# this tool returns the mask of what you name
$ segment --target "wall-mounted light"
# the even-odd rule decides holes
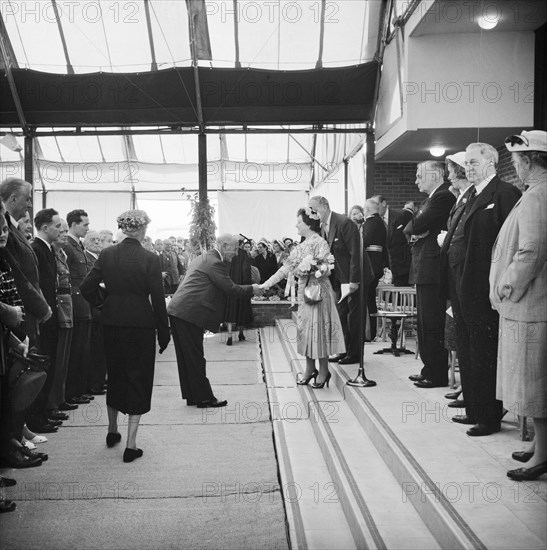
[[[445,148],[438,146],[433,146],[435,147],[431,147],[429,151],[432,156],[436,157],[440,157],[444,155],[446,150],[445,149]]]
[[[491,30],[496,27],[500,19],[500,15],[496,10],[495,14],[484,13],[478,18],[477,22],[480,27],[484,30]]]

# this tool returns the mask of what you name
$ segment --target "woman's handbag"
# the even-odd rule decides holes
[[[57,296],[57,308],[58,326],[62,328],[73,328],[73,315],[72,296],[69,294],[61,294]]]
[[[317,282],[309,282],[309,280],[307,285],[304,289],[304,302],[308,304],[313,305],[318,303],[322,301],[321,292],[321,285]]]
[[[50,363],[49,357],[32,353],[25,357],[15,351],[11,350],[9,354],[10,367],[8,373],[8,379],[11,407],[13,411],[18,412],[23,411],[29,407],[37,397],[45,382],[47,376],[46,372],[49,367]]]

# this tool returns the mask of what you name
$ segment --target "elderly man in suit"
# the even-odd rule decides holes
[[[164,280],[164,288],[165,294],[173,294],[178,287],[180,280],[180,276],[183,269],[177,254],[173,249],[173,246],[171,238],[163,240],[163,249],[161,252],[160,257],[162,268],[162,272],[166,274]]]
[[[446,229],[447,218],[456,199],[449,189],[448,184],[444,183],[444,163],[436,161],[427,161],[417,164],[416,183],[420,192],[429,194],[428,198],[423,202],[416,217],[408,223],[404,230],[405,234],[410,236],[412,247],[412,257],[409,282],[416,285],[417,306],[418,343],[421,357],[424,364],[420,374],[414,374],[409,377],[420,388],[442,387],[448,385],[448,353],[444,346],[445,308],[446,302],[440,296],[440,248],[436,240],[440,231]]]
[[[47,321],[51,316],[52,312],[43,295],[39,285],[38,266],[36,256],[25,236],[18,227],[17,220],[23,217],[26,212],[32,208],[32,187],[30,183],[18,178],[11,177],[4,180],[0,185],[0,197],[4,203],[6,213],[5,217],[9,228],[9,236],[6,247],[9,257],[10,266],[14,261],[17,265],[17,269],[13,269],[16,286],[25,307],[25,316],[26,332],[29,338],[30,346],[37,347],[38,323]]]
[[[51,318],[40,324],[39,339],[39,347],[41,352],[50,357],[50,364],[45,383],[36,399],[29,409],[27,416],[27,424],[31,431],[39,431],[42,426],[48,423],[47,399],[55,377],[56,356],[58,333],[57,305],[56,300],[57,275],[56,256],[53,247],[53,243],[59,236],[61,225],[61,218],[56,210],[49,208],[38,212],[33,220],[36,230],[36,237],[31,245],[38,261],[39,283],[44,296],[53,313]],[[55,420],[69,419],[64,413],[54,412]]]
[[[67,256],[67,262],[70,272],[73,312],[73,333],[66,384],[66,401],[70,403],[81,404],[89,403],[89,399],[85,393],[88,379],[89,365],[89,353],[91,322],[91,309],[89,304],[80,293],[80,285],[87,275],[91,268],[81,240],[85,237],[89,230],[89,216],[84,210],[78,209],[68,213],[66,219],[69,229],[67,241],[63,248]]]
[[[348,284],[351,294],[337,305],[346,347],[346,355],[337,355],[329,358],[330,363],[337,361],[341,364],[350,364],[359,363],[363,351],[360,347],[360,339],[359,330],[362,311],[358,292],[360,281],[360,239],[357,227],[347,216],[331,211],[328,200],[321,196],[314,196],[309,201],[309,206],[318,213],[321,219],[322,236],[327,240],[331,251],[335,258],[335,268],[331,278],[332,287],[336,293],[338,302],[341,295],[341,284]]]
[[[191,262],[184,280],[175,293],[168,305],[167,312],[169,316],[177,360],[182,397],[187,400],[187,405],[195,405],[199,408],[226,406],[227,400],[218,400],[214,395],[207,377],[203,345],[203,334],[205,330],[216,332],[224,318],[224,305],[226,295],[241,298],[250,298],[253,294],[260,295],[264,292],[256,285],[236,285],[229,277],[227,264],[236,254],[238,247],[238,239],[235,235],[223,234],[217,238],[215,248],[200,255]]]
[[[451,237],[448,255],[452,270],[454,290],[459,302],[461,319],[457,331],[457,347],[466,373],[462,378],[462,385],[466,406],[466,414],[453,416],[452,420],[459,423],[473,425],[466,433],[471,436],[485,436],[499,431],[502,417],[502,403],[496,399],[496,382],[499,316],[491,306],[489,298],[489,274],[494,243],[505,220],[521,195],[516,187],[501,180],[496,174],[499,153],[491,145],[483,143],[472,143],[465,150],[465,167],[467,180],[471,182],[470,195]]]

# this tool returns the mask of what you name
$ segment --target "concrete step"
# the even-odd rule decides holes
[[[518,449],[518,423],[508,415],[505,419],[502,432],[485,438],[470,438],[465,433],[466,427],[451,422],[451,416],[462,411],[447,408],[444,394],[447,388],[418,389],[408,379],[408,374],[420,371],[414,356],[394,357],[372,353],[383,346],[382,342],[365,346],[366,376],[378,382],[375,388],[358,388],[347,386],[347,382],[356,376],[358,366],[330,364],[331,382],[344,397],[345,403],[397,481],[403,499],[411,503],[431,534],[442,548],[542,548],[546,546],[547,484],[542,479],[525,485],[513,482],[504,475],[507,469],[519,467],[510,461],[508,449]],[[292,365],[298,365],[294,338],[290,337],[293,321],[280,320],[277,324]]]
[[[327,467],[336,490],[356,548],[415,548],[433,549],[440,548],[408,500],[404,498],[400,487],[345,402],[343,396],[335,387],[313,390],[306,386],[296,386],[296,373],[305,370],[292,345],[295,341],[294,325],[289,322],[278,326],[278,334],[285,356],[281,357],[279,348],[274,359],[283,373],[283,382],[294,395],[299,394],[299,398],[304,407],[302,411],[315,436],[315,443]],[[297,441],[298,448],[302,448],[302,444]]]
[[[337,487],[330,474],[313,431],[308,409],[296,387],[293,375],[284,350],[275,330],[271,326],[260,330],[260,342],[267,390],[274,435],[274,441],[278,463],[281,489],[287,517],[290,540],[292,549],[357,549],[354,541],[340,501]]]

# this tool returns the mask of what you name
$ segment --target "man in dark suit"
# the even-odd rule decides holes
[[[47,398],[51,389],[55,375],[56,356],[58,333],[57,305],[56,300],[57,276],[56,256],[52,244],[58,237],[61,229],[61,220],[57,211],[50,208],[39,211],[34,218],[34,223],[36,230],[36,237],[31,245],[35,253],[38,262],[39,284],[45,298],[53,313],[51,317],[45,322],[40,324],[39,339],[39,348],[42,353],[50,357],[50,365],[48,369],[46,381],[34,402],[29,408],[27,416],[27,424],[31,431],[39,430],[48,423]],[[66,415],[56,412],[57,420],[68,419]]]
[[[5,216],[9,229],[9,236],[6,246],[10,264],[17,263],[16,267],[12,267],[15,283],[25,309],[25,329],[29,339],[30,347],[37,348],[38,323],[47,321],[53,314],[45,299],[40,288],[36,255],[25,237],[18,227],[17,220],[24,216],[25,212],[32,208],[32,187],[30,183],[18,178],[11,177],[5,179],[0,185],[0,197],[4,203],[6,212]]]
[[[341,284],[348,284],[351,294],[337,305],[346,347],[346,356],[339,355],[328,358],[331,363],[337,361],[342,364],[350,364],[359,363],[361,355],[359,330],[362,311],[358,292],[360,281],[360,239],[357,227],[347,216],[331,211],[328,201],[325,197],[315,196],[309,200],[309,206],[318,213],[321,219],[322,235],[328,242],[331,252],[335,258],[335,268],[331,276],[331,282],[336,294],[338,303],[341,295]]]
[[[416,183],[420,192],[426,193],[430,196],[423,202],[416,217],[407,224],[403,232],[409,236],[412,247],[412,257],[409,282],[416,285],[417,306],[418,343],[421,357],[424,364],[420,374],[414,374],[409,377],[418,387],[425,388],[441,387],[448,385],[448,353],[444,345],[444,337],[446,301],[441,298],[440,289],[440,248],[436,240],[440,231],[446,229],[446,224],[450,211],[456,200],[455,196],[450,192],[448,184],[444,184],[444,163],[436,161],[426,161],[417,165]]]
[[[180,281],[180,277],[183,269],[177,254],[172,250],[172,241],[166,238],[163,242],[163,250],[161,251],[160,258],[162,266],[162,272],[166,274],[164,278],[164,284],[165,294],[173,294],[177,289]]]
[[[226,406],[227,401],[217,399],[213,393],[206,372],[206,362],[204,357],[203,340],[204,329],[217,333],[220,324],[224,320],[224,307],[226,295],[241,298],[250,298],[253,294],[260,295],[264,293],[255,285],[236,285],[229,277],[227,263],[235,256],[238,246],[238,238],[232,235],[225,234],[217,238],[215,248],[197,257],[191,262],[184,280],[173,296],[167,307],[177,359],[182,396],[186,400],[188,405],[196,405],[200,408]]]
[[[409,286],[409,277],[411,261],[411,249],[407,237],[404,232],[404,229],[416,215],[408,202],[402,210],[390,210],[390,215],[387,233],[387,246],[389,258],[389,266],[393,276],[392,283],[396,286]]]
[[[384,273],[384,268],[387,264],[388,259],[386,246],[387,234],[386,226],[379,213],[379,203],[374,199],[368,199],[365,203],[365,219],[363,225],[363,245],[371,264],[374,276],[374,280],[367,286],[367,291],[365,299],[369,315],[377,313],[376,294],[376,290],[379,282]],[[376,317],[370,317],[370,340],[375,340],[377,329],[377,322]]]
[[[499,154],[490,144],[474,143],[467,146],[465,158],[467,180],[472,183],[469,196],[457,223],[452,222],[453,231],[448,234],[447,254],[450,271],[451,294],[456,297],[452,305],[457,321],[457,345],[459,357],[464,366],[462,384],[466,407],[466,414],[453,416],[452,421],[473,425],[466,433],[471,436],[485,436],[499,431],[502,417],[502,403],[496,399],[496,381],[499,315],[492,308],[489,299],[489,273],[491,262],[496,260],[493,247],[500,229],[509,213],[517,202],[521,194],[517,188],[499,179],[495,172]]]
[[[80,293],[80,285],[90,271],[90,267],[81,239],[85,237],[89,229],[89,216],[84,210],[78,209],[68,213],[66,219],[69,229],[67,241],[63,248],[67,256],[67,264],[69,268],[71,281],[73,310],[73,332],[69,363],[66,381],[66,402],[78,404],[89,403],[86,392],[89,370],[89,353],[91,322],[91,312],[90,305]]]

